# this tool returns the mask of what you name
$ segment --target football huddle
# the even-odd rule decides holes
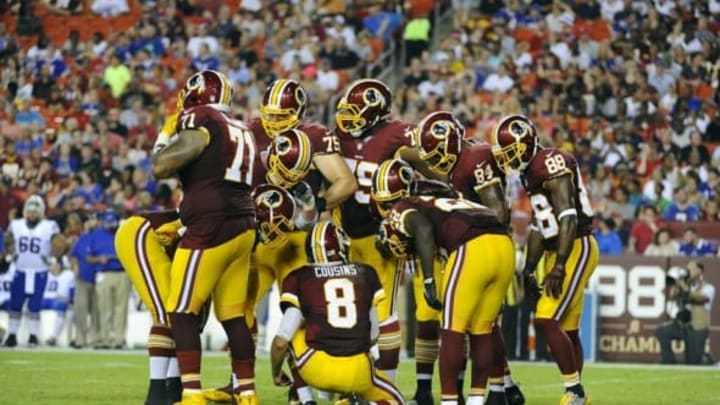
[[[510,372],[498,320],[508,287],[516,271],[516,251],[510,226],[510,208],[505,196],[506,178],[518,174],[530,199],[533,213],[522,272],[527,292],[537,303],[535,327],[542,329],[560,372],[559,405],[591,404],[582,384],[583,349],[579,334],[583,291],[599,260],[598,246],[592,234],[592,210],[575,157],[559,149],[542,147],[534,124],[523,115],[504,116],[492,130],[491,144],[469,141],[462,125],[449,111],[432,112],[416,123],[392,119],[392,91],[375,78],[352,82],[337,103],[334,130],[304,120],[308,94],[297,81],[279,78],[265,89],[259,118],[244,123],[229,116],[232,91],[229,79],[217,71],[204,70],[192,75],[179,93],[177,111],[167,119],[152,151],[153,174],[159,179],[178,178],[184,191],[179,210],[135,215],[119,226],[115,242],[119,259],[154,321],[148,339],[150,378],[145,405],[202,405],[211,401],[247,405],[263,403],[255,389],[255,306],[277,281],[283,318],[270,348],[273,384],[288,390],[289,404],[316,404],[315,394],[336,398],[336,404],[434,404],[462,404],[523,405],[526,401]],[[412,398],[405,399],[395,385],[402,336],[397,311],[398,288],[406,274],[411,274],[416,302],[416,390]],[[230,357],[228,386],[204,389],[201,384],[201,334],[210,307],[226,332]],[[440,395],[431,387],[436,361],[439,366]],[[470,391],[463,392],[465,374],[470,378]]]

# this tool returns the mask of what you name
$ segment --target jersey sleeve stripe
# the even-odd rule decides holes
[[[294,294],[287,292],[283,292],[280,298],[281,303],[282,302],[289,303],[289,304],[294,306],[295,307],[300,308],[300,305],[298,297]]]

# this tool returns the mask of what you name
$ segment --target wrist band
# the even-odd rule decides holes
[[[325,198],[321,197],[317,197],[315,200],[315,203],[318,213],[321,213],[320,214],[325,211],[326,206],[326,202]]]

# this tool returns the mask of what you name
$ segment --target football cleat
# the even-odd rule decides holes
[[[434,405],[434,400],[431,392],[422,390],[424,391],[417,391],[412,399],[408,403],[408,405]]]
[[[490,405],[506,405],[506,395],[502,392],[491,391],[489,392],[488,392],[485,404]]]
[[[369,402],[358,395],[356,394],[352,394],[339,400],[334,403],[334,405],[367,405],[371,403]]]
[[[240,394],[234,394],[232,397],[232,405],[258,405],[259,403],[257,396],[254,392],[245,392]]]
[[[174,405],[208,405],[202,393],[183,393],[182,400]]]
[[[55,338],[51,338],[47,340],[46,343],[48,346],[53,347],[57,345],[57,340]]]
[[[5,342],[4,346],[9,348],[13,348],[17,346],[17,339],[15,334],[9,334]]]
[[[591,405],[590,400],[588,396],[580,397],[576,394],[567,390],[561,398],[559,404],[562,405]]]
[[[232,383],[230,383],[224,387],[207,389],[203,390],[203,395],[206,400],[218,403],[231,403],[232,399],[232,393],[233,389],[232,387]]]
[[[523,393],[517,385],[514,385],[509,387],[505,387],[505,391],[506,399],[508,405],[525,405],[525,399]]]
[[[28,343],[28,347],[33,348],[37,347],[39,343],[39,341],[36,335],[30,335],[29,338]]]

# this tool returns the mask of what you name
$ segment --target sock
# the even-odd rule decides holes
[[[180,370],[178,362],[176,356],[175,358],[174,356],[170,358],[168,365],[166,378],[169,378],[167,379],[173,378],[180,377]]]
[[[246,321],[245,317],[243,316],[222,321],[221,323],[227,335],[232,362],[233,373],[237,381],[236,393],[254,392],[255,388],[254,374],[255,356],[255,347],[252,335]]]
[[[181,374],[181,379],[184,393],[198,394],[201,393],[201,382],[200,378],[201,364],[201,345],[200,336],[197,332],[199,329],[199,318],[196,314],[188,313],[169,313],[172,326],[173,337],[175,341],[176,354]]]
[[[553,356],[560,370],[561,374],[570,376],[578,373],[575,356],[575,350],[571,341],[567,333],[559,327],[559,323],[551,319],[535,319],[536,326],[542,329]]]
[[[455,401],[449,403],[456,403],[458,395],[458,377],[465,361],[465,358],[461,349],[463,345],[464,338],[464,334],[443,329],[441,332],[441,341],[439,359],[440,378],[441,384],[442,401]]]
[[[434,368],[434,364],[437,358],[439,351],[439,322],[435,321],[428,321],[424,322],[418,322],[415,343],[416,368],[417,390],[431,391],[431,384]]]
[[[312,389],[308,386],[304,386],[297,389],[298,398],[301,404],[305,404],[305,403],[313,400]]]
[[[563,382],[566,391],[574,392],[578,397],[585,397],[585,393],[583,387],[580,382],[580,377],[578,373],[575,373],[571,375],[562,375]]]
[[[490,367],[489,374],[490,379],[496,381],[500,380],[500,385],[502,382],[505,368],[507,364],[506,359],[506,352],[501,330],[496,323],[491,330],[492,348],[493,346],[492,355],[492,363]]]
[[[151,379],[150,381],[145,403],[148,405],[164,405],[168,403],[168,398],[166,388],[166,384],[165,379],[159,380],[155,379]]]
[[[65,323],[66,315],[66,311],[55,311],[56,315],[54,322],[52,333],[51,337],[57,340],[61,333]]]
[[[9,315],[8,328],[8,334],[11,334],[16,335],[19,329],[21,318],[21,312],[10,311]]]
[[[441,401],[441,405],[457,405],[458,403],[456,396],[454,399],[445,399],[445,397],[443,397],[443,398]]]
[[[504,387],[507,388],[515,386],[515,383],[511,375],[508,370],[504,376]]]
[[[170,360],[175,354],[174,346],[174,341],[172,338],[172,332],[167,326],[153,325],[150,330],[148,341],[148,348],[150,380],[160,380],[164,381],[167,377]]]
[[[483,405],[484,401],[484,395],[472,395],[470,396],[469,396],[466,402],[466,405]]]
[[[470,342],[472,366],[471,379],[471,387],[470,396],[479,395],[484,396],[491,369],[494,363],[494,351],[492,334],[483,334],[481,335],[470,335]],[[502,385],[502,372],[501,375],[498,380]]]
[[[178,376],[172,377],[168,377],[166,380],[166,389],[168,397],[171,403],[181,402],[182,397],[182,392],[183,390],[181,378]],[[179,374],[179,369],[177,373]]]
[[[566,332],[571,341],[573,346],[576,364],[579,374],[582,374],[584,363],[584,359],[583,348],[578,329],[567,331]]]
[[[379,332],[378,343],[380,351],[380,359],[378,363],[378,369],[385,373],[394,383],[396,371],[399,363],[399,356],[401,344],[401,334],[398,320],[391,317],[385,324],[380,325]]]
[[[27,321],[28,333],[29,335],[33,335],[37,337],[39,335],[40,321],[39,316],[40,316],[39,312],[29,312],[28,315],[28,323]]]

